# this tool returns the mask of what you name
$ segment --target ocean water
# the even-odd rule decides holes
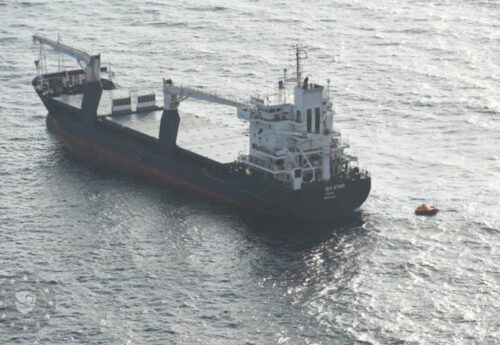
[[[26,271],[49,283],[56,296],[56,308],[49,325],[36,332],[13,333],[0,318],[0,344],[500,344],[500,1],[418,1],[334,0],[148,1],[0,0],[0,285]],[[313,81],[324,84],[330,78],[336,113],[335,124],[353,146],[350,150],[373,175],[372,193],[359,212],[338,224],[310,226],[258,219],[204,199],[130,178],[120,172],[104,171],[73,156],[45,127],[46,110],[31,88],[36,51],[31,42],[32,33],[42,33],[102,55],[103,63],[111,65],[117,83],[139,90],[160,91],[162,77],[243,97],[268,92],[286,66],[292,71],[291,45],[301,43],[308,48],[305,70]],[[412,210],[424,201],[436,203],[443,211],[434,217],[416,217]],[[186,110],[233,122],[233,117],[198,104],[186,105]],[[54,67],[57,58],[49,53]]]

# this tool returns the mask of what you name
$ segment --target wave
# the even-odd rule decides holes
[[[228,9],[227,7],[221,6],[202,6],[198,7],[188,7],[187,9],[191,11],[206,12],[216,12],[227,11]]]

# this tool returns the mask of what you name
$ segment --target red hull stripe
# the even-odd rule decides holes
[[[289,216],[253,207],[223,196],[212,191],[157,169],[147,164],[130,158],[95,144],[71,133],[64,128],[53,116],[49,114],[46,120],[47,127],[58,135],[71,151],[83,158],[103,165],[115,169],[122,169],[127,172],[154,180],[164,184],[178,186],[221,202],[239,207],[248,211],[256,212],[270,216],[281,218],[289,218]],[[322,221],[337,219],[347,215],[347,213],[341,213],[319,218],[309,218],[301,217],[300,219],[306,221]]]
[[[279,217],[283,217],[283,215],[248,206],[234,200],[213,192],[207,189],[166,173],[139,161],[130,158],[97,145],[71,133],[64,128],[53,116],[49,114],[46,120],[47,127],[56,133],[68,147],[73,152],[77,155],[91,161],[116,169],[123,169],[130,173],[151,179],[158,182],[181,187],[213,199],[249,210],[265,214]]]

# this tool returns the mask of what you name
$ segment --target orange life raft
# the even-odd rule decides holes
[[[439,209],[433,205],[425,204],[425,203],[415,209],[415,214],[420,215],[435,215],[438,211],[439,213]]]

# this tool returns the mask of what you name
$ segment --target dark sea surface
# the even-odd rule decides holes
[[[373,0],[263,1],[131,1],[0,1],[0,281],[25,271],[51,282],[57,296],[57,310],[49,325],[35,334],[14,335],[0,321],[0,344],[447,344],[500,344],[500,1],[379,1]],[[336,111],[335,125],[347,138],[362,167],[370,169],[373,179],[372,193],[359,212],[336,225],[297,225],[257,218],[195,196],[132,179],[121,172],[105,171],[71,155],[45,127],[46,110],[30,85],[37,54],[31,40],[32,33],[42,33],[102,55],[103,64],[111,64],[117,83],[137,90],[160,91],[163,77],[241,97],[268,91],[286,66],[291,70],[291,44],[302,43],[309,49],[306,71],[313,81],[323,84],[330,78]],[[412,211],[423,202],[435,202],[443,211],[434,217],[416,217]],[[195,103],[200,114],[224,120],[224,115]]]

